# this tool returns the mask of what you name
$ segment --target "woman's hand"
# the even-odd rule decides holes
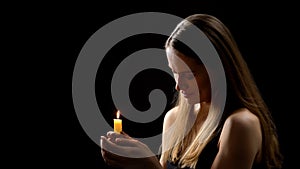
[[[132,138],[123,132],[120,134],[111,131],[105,136],[101,136],[101,150],[102,156],[104,160],[108,165],[119,168],[128,169],[141,169],[141,168],[145,169],[149,168],[150,169],[160,169],[162,168],[158,160],[151,150],[150,150],[148,146],[141,142],[137,140]]]

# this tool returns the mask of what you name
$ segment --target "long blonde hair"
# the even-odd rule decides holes
[[[190,53],[185,51],[185,48],[180,47],[180,42],[176,38],[186,31],[192,23],[202,30],[214,46],[218,53],[223,65],[226,77],[227,85],[227,99],[224,113],[219,111],[224,110],[216,105],[210,105],[208,116],[198,131],[194,126],[190,126],[191,122],[189,116],[192,106],[187,103],[183,97],[179,94],[177,105],[177,115],[176,119],[170,128],[165,133],[163,137],[161,158],[163,162],[169,161],[177,162],[180,167],[186,167],[195,168],[200,154],[209,141],[213,138],[216,130],[234,110],[241,107],[245,107],[258,117],[260,121],[263,136],[262,161],[267,168],[281,168],[283,158],[279,150],[279,145],[275,125],[272,119],[270,111],[262,98],[258,89],[252,77],[247,65],[243,59],[235,41],[227,27],[215,17],[205,14],[196,14],[188,17],[180,23],[176,27],[166,42],[165,47],[171,47],[189,57],[193,57]],[[201,108],[198,114],[201,114]],[[197,123],[197,116],[195,123]]]
[[[177,104],[177,111],[177,115],[176,119],[171,127],[166,131],[164,137],[168,139],[163,139],[162,154],[163,161],[171,160],[172,161],[177,161],[182,168],[187,167],[195,168],[197,163],[198,157],[203,149],[212,137],[216,128],[217,128],[222,115],[217,109],[210,105],[209,112],[207,117],[199,131],[197,131],[197,127],[193,124],[197,124],[200,117],[202,113],[203,108],[201,107],[196,119],[192,119],[190,118],[193,111],[193,105],[189,105],[180,93]]]

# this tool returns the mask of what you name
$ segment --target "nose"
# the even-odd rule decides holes
[[[188,85],[185,79],[180,76],[176,79],[176,83],[175,88],[177,91],[183,90],[186,90],[188,87]]]

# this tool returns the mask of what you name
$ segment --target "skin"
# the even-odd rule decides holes
[[[253,163],[258,162],[261,157],[260,153],[262,144],[262,136],[259,119],[252,113],[248,110],[243,108],[235,111],[226,119],[224,126],[222,130],[218,145],[219,150],[210,169],[251,169]],[[158,161],[158,160],[146,145],[134,139],[127,135],[108,132],[107,137],[101,136],[101,150],[103,158],[109,165],[123,168],[166,169],[166,165],[162,160]],[[166,50],[169,66],[173,72],[177,90],[184,94],[189,104],[195,105],[195,115],[198,111],[197,110],[199,103],[208,113],[210,98],[210,82],[206,72],[203,66],[199,66],[193,59],[186,57],[180,53],[168,47]],[[172,125],[176,118],[178,113],[178,108],[175,107],[166,113],[163,125],[163,134]],[[150,157],[145,158],[135,159],[119,156],[106,151],[112,149],[123,153],[124,155],[129,154],[146,155]],[[197,127],[201,127],[202,123],[200,122]]]
[[[119,134],[112,131],[109,131],[106,136],[101,136],[101,153],[104,160],[107,164],[113,167],[125,169],[139,169],[144,165],[152,169],[160,169],[161,166],[156,157],[147,146],[143,143],[137,140],[132,138],[123,132]],[[130,158],[132,157],[145,157],[143,158]],[[111,153],[115,152],[118,154]]]
[[[195,62],[192,58],[188,58],[184,56],[184,55],[177,51],[172,48],[167,48],[166,50],[167,58],[169,66],[172,71],[173,72],[176,83],[175,89],[183,94],[184,96],[187,100],[189,104],[195,104],[200,102],[210,102],[210,86],[208,74],[206,73],[204,65],[200,65],[196,63]]]
[[[222,130],[218,145],[219,150],[217,156],[216,156],[211,169],[251,169],[253,163],[260,161],[261,155],[260,156],[262,138],[259,121],[257,117],[246,109],[239,109],[227,118],[225,122],[224,126]],[[178,113],[177,111],[177,107],[176,107],[167,112],[164,120],[163,131],[164,132],[172,125],[175,120]],[[166,165],[161,159],[160,162],[163,168],[166,169]],[[207,104],[203,103],[201,104]]]

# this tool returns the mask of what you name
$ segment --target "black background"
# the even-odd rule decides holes
[[[298,55],[297,47],[299,43],[296,26],[297,20],[295,5],[287,3],[245,1],[236,3],[228,1],[224,2],[211,1],[207,2],[199,1],[168,1],[164,2],[146,1],[138,3],[112,1],[97,3],[78,2],[62,3],[55,2],[49,3],[35,3],[11,4],[7,6],[10,10],[4,13],[6,23],[4,27],[10,29],[3,34],[8,35],[8,44],[13,47],[8,49],[10,58],[14,64],[17,62],[19,70],[9,78],[17,81],[13,87],[13,100],[12,112],[20,112],[16,114],[12,113],[13,119],[19,119],[16,123],[22,125],[9,132],[8,138],[17,138],[10,142],[14,144],[8,148],[9,165],[35,168],[56,167],[106,168],[100,153],[100,148],[89,138],[82,128],[76,116],[72,100],[72,76],[75,63],[81,49],[87,40],[99,29],[106,24],[122,16],[139,12],[164,12],[183,17],[196,13],[206,13],[214,15],[224,22],[232,32],[251,70],[261,92],[272,112],[278,131],[282,151],[285,157],[284,169],[295,168],[294,153],[298,147],[296,143],[297,129],[296,117],[298,113],[297,102],[298,98],[296,90],[297,72],[298,68],[296,60]],[[11,70],[17,66],[12,66],[7,70]]]

